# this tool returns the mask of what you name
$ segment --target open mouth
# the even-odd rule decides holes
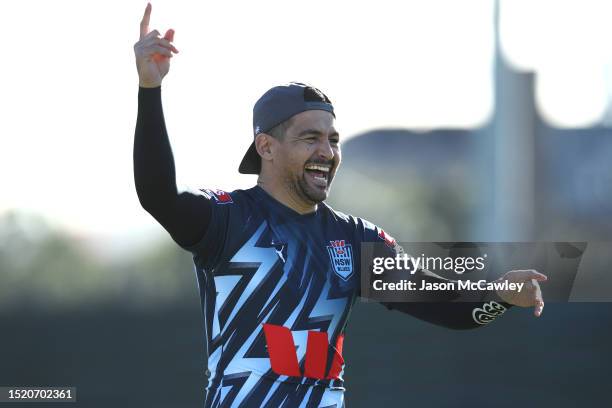
[[[311,179],[313,184],[317,186],[322,188],[326,188],[328,184],[329,176],[331,169],[331,165],[315,164],[307,164],[305,167],[305,172],[307,176]]]

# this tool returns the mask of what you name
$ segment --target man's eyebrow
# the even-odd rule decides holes
[[[311,134],[319,136],[323,135],[323,132],[319,131],[321,130],[313,129],[305,129],[298,134],[298,137],[300,137]]]
[[[320,136],[324,134],[325,133],[321,131],[316,129],[305,129],[298,134],[298,137],[302,137],[308,135],[315,135]],[[338,136],[339,138],[339,133],[335,130],[330,133],[330,136]]]

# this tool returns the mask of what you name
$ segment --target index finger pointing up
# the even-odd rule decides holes
[[[151,3],[147,3],[143,17],[140,24],[140,39],[144,39],[143,38],[148,32],[150,18],[151,8],[152,8]]]

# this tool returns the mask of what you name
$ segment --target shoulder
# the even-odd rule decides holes
[[[260,218],[261,208],[259,204],[261,197],[256,194],[252,189],[238,189],[231,191],[227,191],[216,188],[202,188],[197,190],[197,194],[204,196],[208,201],[211,209],[211,219],[215,220],[223,224],[225,228],[243,230],[248,219],[255,221]]]
[[[369,242],[377,242],[375,241],[385,242],[391,245],[395,245],[395,239],[376,224],[364,218],[359,217],[336,210],[327,204],[323,203],[331,218],[335,221],[345,225],[350,228],[352,228],[356,236],[360,241]]]
[[[249,189],[238,189],[231,191],[227,191],[216,188],[200,188],[193,192],[202,196],[209,200],[214,206],[225,207],[229,210],[233,209],[233,207],[241,207],[245,206],[248,207],[257,201],[258,197],[254,193],[253,188]]]
[[[324,210],[330,218],[337,222],[342,223],[349,225],[354,224],[355,217],[351,215],[346,214],[340,211],[336,210],[326,203],[324,202],[319,205],[323,206]]]
[[[248,238],[252,232],[254,223],[258,220],[256,200],[250,189],[227,191],[215,188],[200,188],[191,190],[191,192],[205,198],[209,203],[211,210],[210,223],[202,240],[192,246],[183,248],[197,255],[197,262],[207,266],[215,265],[234,248]]]
[[[234,204],[235,199],[242,199],[244,196],[245,190],[236,190],[229,192],[221,189],[211,188],[199,188],[196,193],[205,197],[214,203],[219,205]]]

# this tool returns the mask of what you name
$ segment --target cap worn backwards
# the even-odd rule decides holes
[[[254,139],[258,134],[267,132],[284,121],[301,112],[309,110],[323,110],[331,113],[335,117],[332,103],[326,95],[317,88],[298,82],[292,82],[288,84],[274,87],[263,94],[255,104],[253,110],[253,127]],[[261,159],[256,150],[255,141],[253,141],[243,158],[238,171],[243,174],[259,174],[261,167]]]

